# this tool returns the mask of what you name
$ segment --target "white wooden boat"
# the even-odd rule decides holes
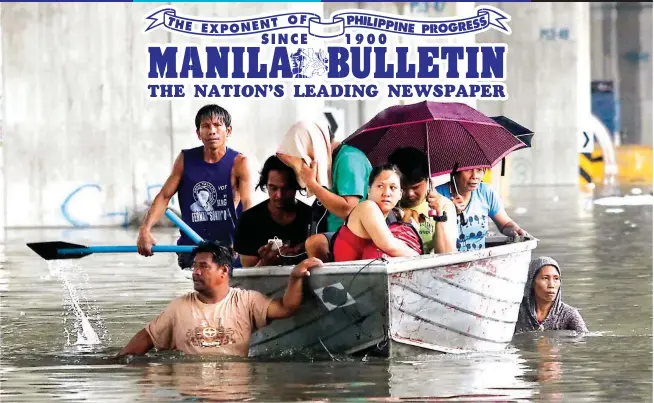
[[[404,356],[424,349],[446,353],[491,352],[505,349],[512,338],[533,249],[537,246],[537,240],[533,239],[517,243],[508,243],[504,240],[488,239],[488,248],[477,251],[382,260],[330,263],[314,271],[305,281],[303,304],[294,317],[276,322],[256,332],[251,340],[250,356],[273,355],[286,352],[299,351],[337,355],[363,352],[385,356]],[[232,281],[233,286],[257,290],[272,297],[282,297],[286,288],[291,267],[235,268]]]

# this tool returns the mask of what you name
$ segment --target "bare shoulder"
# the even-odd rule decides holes
[[[379,208],[376,203],[370,200],[365,200],[361,202],[354,208],[357,208],[362,211],[370,211],[374,209],[379,209]]]
[[[369,200],[365,200],[358,203],[350,213],[350,220],[361,221],[365,217],[375,217],[375,211],[381,213],[381,212],[375,202]]]
[[[184,167],[184,156],[183,152],[179,152],[179,153],[175,159],[173,165],[173,171],[176,172],[182,172]]]
[[[244,154],[240,153],[238,153],[234,161],[235,166],[246,166],[248,163],[248,159]]]
[[[248,169],[248,165],[249,161],[246,156],[241,153],[240,153],[235,157],[234,162],[233,171],[237,174],[243,174],[249,172]]]

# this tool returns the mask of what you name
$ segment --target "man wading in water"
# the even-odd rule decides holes
[[[198,111],[195,120],[196,132],[203,145],[195,148],[183,150],[175,160],[171,174],[154,200],[139,231],[137,243],[139,255],[152,256],[152,247],[156,242],[151,233],[151,229],[162,217],[172,197],[177,193],[183,219],[199,236],[208,241],[219,241],[232,246],[238,217],[241,212],[251,207],[251,197],[250,176],[246,157],[238,152],[226,146],[226,141],[232,132],[230,113],[218,105],[206,105]],[[190,269],[193,263],[188,253],[178,253],[178,263],[181,269]],[[178,245],[195,245],[190,238],[180,231],[181,235],[177,242]]]
[[[300,306],[302,301],[302,279],[310,274],[311,269],[322,265],[321,261],[314,258],[304,260],[292,269],[285,295],[280,299],[271,299],[257,291],[229,287],[229,274],[234,257],[232,249],[219,244],[204,242],[192,252],[194,291],[174,299],[159,315],[138,332],[120,352],[117,357],[128,355],[144,355],[155,346],[159,350],[172,350],[181,351],[187,354],[248,356],[250,335],[258,329],[266,326],[273,320],[286,318],[292,316]]]

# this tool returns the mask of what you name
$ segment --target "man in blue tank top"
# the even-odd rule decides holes
[[[230,113],[218,105],[206,105],[198,111],[195,120],[196,132],[203,145],[199,147],[182,150],[174,162],[172,172],[155,198],[139,230],[137,244],[139,255],[152,256],[152,247],[156,242],[151,233],[152,226],[161,219],[172,197],[177,193],[183,220],[206,241],[217,241],[232,246],[239,214],[251,206],[251,195],[250,176],[246,157],[238,152],[227,147],[226,141],[232,132]],[[190,269],[192,265],[189,254],[179,254],[178,263],[182,269]],[[193,241],[180,231],[179,245],[194,245]]]

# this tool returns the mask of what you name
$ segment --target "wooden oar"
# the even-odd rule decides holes
[[[96,253],[132,253],[137,252],[137,246],[133,245],[123,246],[87,246],[60,241],[47,242],[29,243],[26,245],[44,259],[47,260],[72,259],[78,259]],[[152,247],[152,252],[190,253],[197,247],[195,246],[161,245],[156,245]]]

